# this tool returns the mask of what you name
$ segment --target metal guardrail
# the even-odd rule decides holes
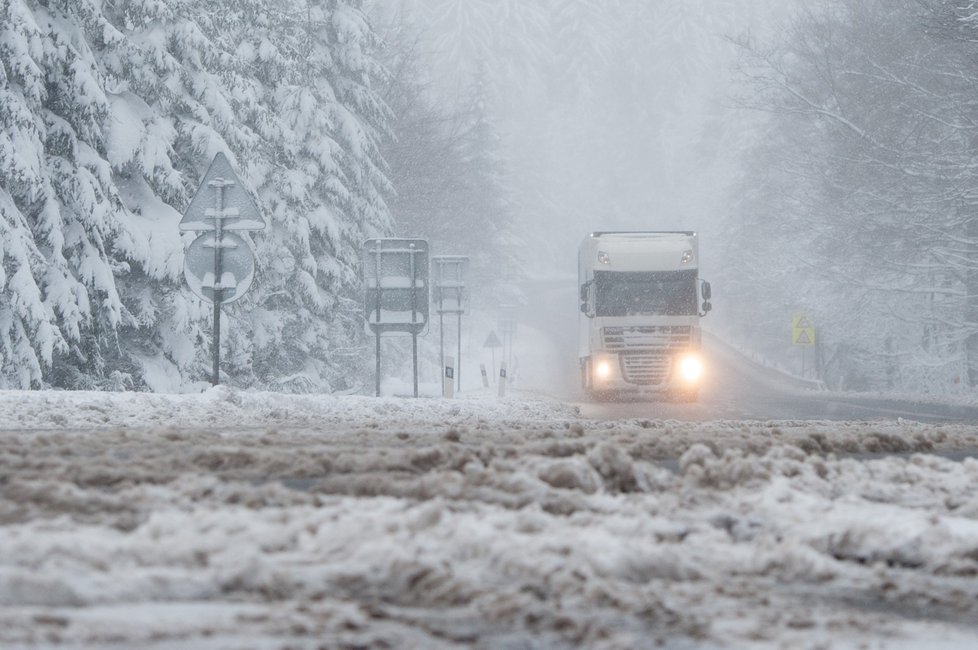
[[[753,358],[747,353],[727,343],[714,334],[703,330],[703,338],[709,340],[709,346],[711,350],[749,366],[757,377],[781,388],[787,387],[799,390],[828,391],[825,381],[802,377],[784,371]]]

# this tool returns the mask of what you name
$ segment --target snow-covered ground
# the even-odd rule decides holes
[[[515,395],[499,400],[487,393],[454,400],[279,395],[215,389],[196,395],[0,391],[0,648],[609,647],[978,648],[978,460],[959,452],[978,449],[978,426],[923,425],[911,422],[685,422],[652,420],[593,421],[581,418],[573,405]]]

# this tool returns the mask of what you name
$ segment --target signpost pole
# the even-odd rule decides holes
[[[494,331],[490,331],[483,346],[485,348],[489,348],[492,356],[492,365],[493,381],[496,381],[495,348],[504,346],[503,344],[496,335]],[[503,357],[503,362],[505,362],[505,357]]]
[[[815,357],[814,361],[815,371],[815,378],[822,381],[823,377],[822,358],[821,336],[820,334],[816,336],[814,350]]]
[[[410,259],[411,294],[412,316],[412,347],[413,369],[413,394],[416,399],[419,395],[418,384],[418,361],[417,338],[417,330],[414,326],[417,319],[416,273],[415,268],[415,257],[411,253]]]
[[[375,394],[378,398],[380,396],[381,376],[381,333],[380,335],[379,327],[375,337],[375,356],[376,360],[375,369]]]
[[[441,368],[445,368],[444,345],[444,315],[442,289],[438,289],[439,298],[438,299],[439,326],[440,340],[440,351],[439,364]]]
[[[462,337],[461,333],[462,329],[461,323],[462,319],[461,302],[461,290],[459,290],[459,300],[458,323],[457,361],[455,371],[456,372],[458,387],[458,391],[461,392],[461,365]]]
[[[376,396],[379,397],[381,393],[381,308],[382,301],[381,298],[381,243],[378,239],[377,243],[376,266],[376,320],[377,326],[375,331],[376,345],[375,351],[376,365],[375,379],[376,387]]]
[[[215,302],[213,308],[213,350],[212,354],[213,358],[212,385],[217,386],[220,382],[219,376],[220,356],[220,324],[221,308],[219,302]]]
[[[512,367],[512,358],[513,336],[513,332],[510,332],[508,338],[508,350],[507,363],[507,367]]]
[[[223,204],[225,182],[224,178],[219,178],[209,184],[216,189],[216,208],[214,222],[214,281],[213,290],[214,294],[213,309],[213,368],[212,385],[217,386],[220,382],[220,331],[221,309],[222,287],[221,283],[222,275]]]

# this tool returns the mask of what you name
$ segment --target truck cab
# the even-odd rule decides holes
[[[580,306],[579,329],[579,356],[582,386],[591,398],[607,398],[625,394],[674,397],[684,401],[696,401],[705,369],[700,353],[701,341],[700,318],[710,310],[710,284],[699,279],[699,254],[697,233],[690,231],[671,232],[593,232],[586,237],[579,248],[578,278]]]

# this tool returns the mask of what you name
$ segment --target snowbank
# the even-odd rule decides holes
[[[478,396],[455,401],[277,395],[216,389],[200,395],[1,393],[0,449],[0,646],[93,648],[554,647],[975,647],[978,637],[978,461],[967,457],[957,461],[931,454],[977,445],[978,427],[890,423],[587,421],[564,403]]]

